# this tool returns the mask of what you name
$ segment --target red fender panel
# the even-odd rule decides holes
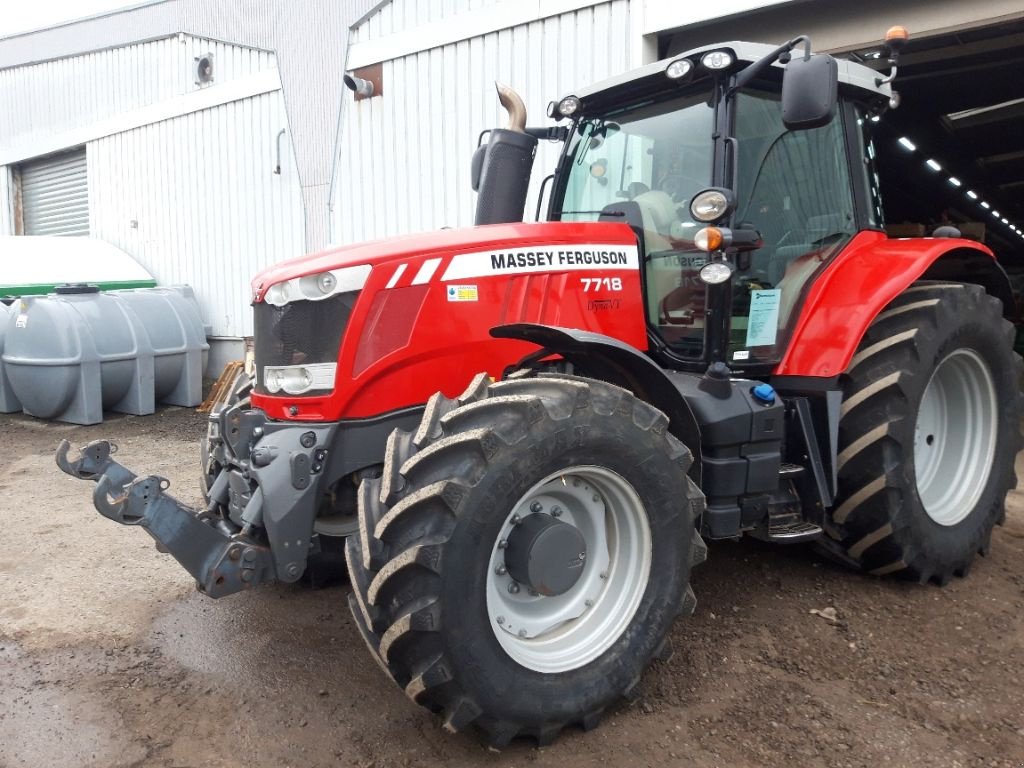
[[[934,238],[891,239],[881,232],[865,231],[855,236],[845,249],[836,256],[810,288],[785,355],[775,370],[775,375],[822,377],[833,377],[845,371],[869,325],[885,306],[922,275],[941,256],[953,250],[970,249],[995,260],[992,251],[978,243],[962,239]]]

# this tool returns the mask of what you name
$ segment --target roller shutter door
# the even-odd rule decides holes
[[[24,235],[89,235],[88,189],[86,163],[86,151],[83,149],[51,156],[24,164],[20,167]]]

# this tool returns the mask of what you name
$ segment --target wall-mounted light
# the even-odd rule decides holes
[[[343,79],[344,85],[357,95],[364,98],[368,98],[374,96],[374,87],[373,82],[351,74],[346,73]]]
[[[383,63],[377,63],[344,73],[343,80],[345,87],[352,91],[356,101],[383,96],[384,91],[383,74]]]

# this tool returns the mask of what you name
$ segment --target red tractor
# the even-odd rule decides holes
[[[546,744],[566,725],[595,726],[606,707],[633,689],[651,660],[666,652],[672,621],[695,610],[689,570],[706,558],[705,540],[751,535],[774,542],[810,542],[857,569],[939,584],[965,572],[1002,519],[1021,437],[1020,359],[1012,352],[1011,287],[990,249],[957,236],[890,240],[885,233],[870,129],[895,98],[888,79],[858,64],[811,53],[805,38],[777,47],[740,43],[704,47],[575,92],[550,107],[556,127],[527,129],[520,100],[505,90],[512,125],[492,132],[473,163],[480,226],[329,250],[267,269],[253,280],[256,382],[212,417],[205,467],[209,505],[197,511],[174,501],[161,477],[138,477],[112,460],[109,442],[91,443],[73,460],[62,443],[57,462],[71,475],[96,481],[95,506],[117,522],[141,525],[196,578],[200,590],[215,598],[267,582],[299,580],[311,559],[345,547],[353,616],[374,658],[414,701],[440,714],[451,731],[478,725],[496,745],[524,735]],[[521,223],[530,171],[538,138],[563,141],[544,223]]]

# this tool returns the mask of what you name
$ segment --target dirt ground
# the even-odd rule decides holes
[[[648,670],[635,701],[620,703],[592,733],[569,732],[544,750],[523,743],[495,753],[469,734],[450,735],[385,679],[366,652],[347,611],[347,585],[313,591],[301,586],[270,587],[216,601],[200,596],[173,560],[157,553],[145,533],[108,522],[91,509],[91,486],[59,474],[52,452],[62,436],[79,445],[103,435],[120,443],[120,460],[138,472],[165,475],[179,499],[198,502],[198,438],[205,422],[191,410],[171,408],[149,417],[110,416],[105,424],[86,428],[40,422],[14,414],[0,419],[0,766],[359,766],[632,766],[1024,766],[1024,494],[1011,493],[1007,524],[995,532],[989,557],[978,560],[969,576],[942,589],[863,577],[820,560],[803,548],[778,549],[753,541],[712,543],[709,560],[694,573],[698,612],[674,628],[675,657]],[[836,609],[837,625],[810,611]]]

